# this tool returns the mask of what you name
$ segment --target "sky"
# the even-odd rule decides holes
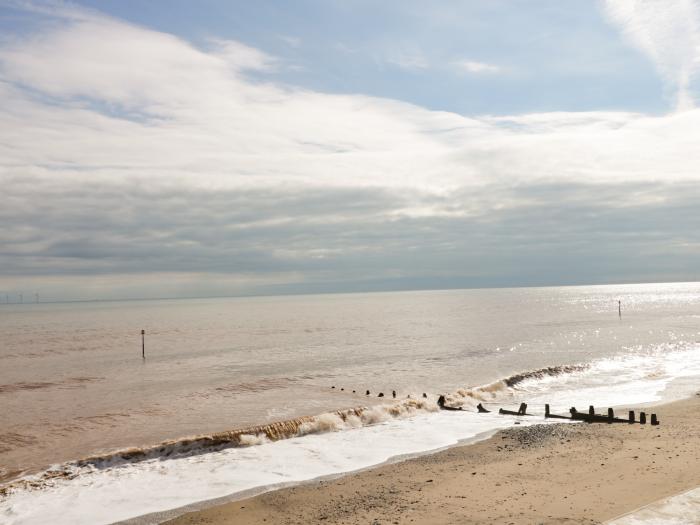
[[[43,300],[112,299],[700,280],[700,110],[695,109],[700,92],[700,1],[694,0],[612,0],[565,2],[558,0],[424,1],[314,0],[253,2],[220,0],[111,0],[79,2],[0,0],[0,300],[39,297]]]

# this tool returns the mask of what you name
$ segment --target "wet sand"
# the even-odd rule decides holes
[[[663,498],[700,486],[700,391],[695,398],[648,409],[659,414],[661,426],[617,424],[561,424],[507,429],[484,441],[348,475],[332,480],[316,481],[191,513],[168,522],[173,525],[198,524],[368,524],[422,524],[485,523],[525,524],[601,523]]]

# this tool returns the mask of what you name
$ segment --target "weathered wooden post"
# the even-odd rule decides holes
[[[395,399],[397,395],[395,390],[392,390],[392,397]]]
[[[659,422],[655,413],[652,413],[651,416],[651,425],[655,425],[653,426],[659,425]]]
[[[518,411],[518,415],[524,415],[526,414],[527,404],[525,403],[521,403]]]
[[[595,414],[595,410],[593,405],[590,405],[589,408],[589,414],[590,416],[594,416]]]
[[[145,359],[145,330],[143,329],[141,330],[142,340],[142,358]]]
[[[366,390],[366,395],[369,396],[370,395],[370,391],[368,390]]]
[[[614,413],[613,408],[608,408],[608,422],[609,424],[613,423],[614,417]]]
[[[639,423],[642,424],[646,424],[646,413],[644,412],[640,412],[639,419]]]
[[[629,422],[631,424],[633,424],[635,421],[635,414],[633,410],[630,410],[628,414]]]
[[[577,413],[575,408],[571,406],[570,413],[571,417],[563,416],[565,415],[552,414],[551,409],[549,404],[545,404],[545,418],[564,419],[570,420],[571,419],[575,419]]]

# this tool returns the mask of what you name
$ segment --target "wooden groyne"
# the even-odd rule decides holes
[[[529,415],[533,415],[531,414],[527,414],[527,404],[525,403],[521,403],[518,410],[517,411],[513,411],[501,408],[499,410],[499,414],[510,415],[522,416]]]
[[[607,414],[597,414],[593,405],[589,406],[588,412],[580,412],[575,407],[571,407],[569,411],[570,416],[555,414],[552,413],[549,404],[545,404],[545,408],[544,419],[560,419],[577,421],[581,421],[589,423],[608,423],[647,424],[646,412],[640,412],[638,419],[635,419],[635,412],[629,409],[627,418],[616,417],[613,408],[607,408]],[[500,408],[499,414],[520,416],[533,415],[526,413],[527,408],[527,404],[522,403],[517,411]],[[660,424],[656,414],[654,412],[651,416],[651,425],[655,426]]]
[[[544,404],[544,418],[586,422],[591,423],[608,423],[647,424],[647,416],[646,412],[640,412],[637,420],[634,410],[629,410],[626,418],[615,417],[614,408],[607,408],[607,414],[596,413],[594,405],[590,405],[587,412],[582,412],[573,407],[569,408],[569,415],[555,414],[551,412],[549,404]],[[502,415],[519,416],[532,416],[536,415],[527,412],[528,405],[522,401],[517,410],[499,408],[498,413]],[[439,410],[466,412],[465,407],[448,405],[446,395],[442,394],[438,396],[437,403]],[[485,408],[481,402],[476,405],[477,413],[490,413],[491,411]],[[656,414],[652,412],[650,424],[654,426],[661,424]],[[393,400],[397,398],[397,391],[391,390]],[[384,392],[379,392],[377,397],[384,397]],[[427,393],[422,393],[423,399],[428,397]],[[365,395],[370,396],[370,390],[366,390]],[[520,376],[512,376],[520,381]],[[545,373],[541,370],[536,373]],[[336,389],[333,385],[330,389]],[[341,391],[346,390],[341,387]],[[410,393],[407,398],[411,398]]]

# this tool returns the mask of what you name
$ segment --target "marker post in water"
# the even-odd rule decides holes
[[[141,330],[142,340],[142,358],[145,359],[145,330],[143,329]]]
[[[618,311],[619,317],[621,320],[621,300],[618,300]]]

